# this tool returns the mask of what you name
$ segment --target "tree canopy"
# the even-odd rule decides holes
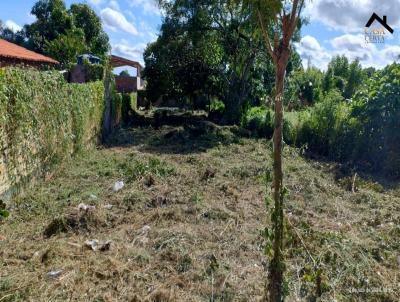
[[[109,38],[102,28],[101,20],[91,8],[86,4],[75,4],[71,5],[70,9],[67,9],[63,0],[40,0],[32,7],[31,14],[37,18],[32,24],[26,24],[21,31],[15,33],[8,29],[0,29],[0,36],[5,39],[11,42],[16,43],[35,51],[52,57],[64,64],[75,62],[78,55],[87,52],[104,58],[110,49]]]
[[[274,68],[271,59],[263,55],[264,43],[254,24],[251,8],[237,1],[223,0],[204,0],[200,1],[186,0],[183,1],[159,1],[166,13],[158,40],[147,47],[144,58],[146,64],[145,75],[148,84],[147,88],[150,99],[154,100],[161,97],[179,99],[184,103],[186,99],[191,102],[199,96],[214,96],[225,103],[225,112],[224,119],[226,123],[237,123],[249,104],[261,104],[273,90]],[[298,69],[300,64],[298,57],[296,53],[289,69]]]

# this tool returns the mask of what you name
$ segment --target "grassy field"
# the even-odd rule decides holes
[[[238,129],[205,124],[201,127],[186,127],[136,128],[119,131],[107,146],[81,154],[13,201],[10,218],[0,223],[0,301],[259,301],[263,294],[266,262],[262,232],[269,217],[264,202],[266,187],[263,180],[267,169],[271,169],[270,144],[263,140],[237,137]],[[287,232],[286,248],[288,301],[315,301],[320,294],[320,301],[400,301],[398,273],[400,265],[400,190],[394,185],[382,185],[365,177],[355,177],[337,164],[303,158],[301,150],[285,147],[285,182],[290,192],[286,202]],[[99,240],[99,248],[94,251],[87,246],[88,240]],[[116,181],[124,181],[125,187],[116,193],[112,189]],[[82,210],[83,204],[94,207]]]

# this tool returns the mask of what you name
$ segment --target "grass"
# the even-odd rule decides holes
[[[265,191],[263,180],[266,169],[271,169],[270,146],[266,141],[236,137],[228,127],[204,131],[192,128],[162,127],[157,130],[150,128],[123,129],[105,147],[82,154],[60,168],[50,180],[44,181],[15,199],[9,207],[10,215],[0,225],[0,261],[0,301],[212,301],[246,301],[258,301],[263,295],[265,273],[264,238],[260,235],[267,217],[264,202]],[[349,175],[341,176],[335,164],[304,159],[298,149],[286,148],[285,153],[285,182],[291,192],[286,202],[287,230],[286,244],[288,301],[314,301],[317,294],[322,294],[320,301],[400,301],[399,286],[396,276],[399,268],[400,232],[400,190],[395,186],[388,188],[359,175],[354,194],[349,188]],[[85,247],[85,240],[112,241],[110,250],[93,252]],[[68,222],[47,238],[43,232],[56,221]],[[125,181],[125,187],[115,194],[112,189],[115,181]],[[81,203],[95,206],[94,210],[80,211],[76,208]],[[59,278],[48,278],[47,273],[56,270],[63,270]]]

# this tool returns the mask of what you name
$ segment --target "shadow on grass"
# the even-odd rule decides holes
[[[373,169],[366,162],[342,161],[337,160],[308,151],[304,153],[303,156],[311,165],[316,165],[326,173],[331,173],[334,177],[335,181],[343,188],[348,191],[353,191],[354,188],[357,192],[361,188],[367,188],[379,193],[382,193],[388,190],[395,190],[399,188],[399,180],[391,177]]]
[[[204,152],[219,145],[227,145],[239,142],[241,137],[246,135],[245,131],[236,126],[220,126],[206,120],[199,119],[199,120],[186,121],[186,123],[180,123],[177,125],[172,124],[162,126],[146,125],[138,127],[122,128],[115,132],[106,143],[106,147],[124,147],[128,148],[134,146],[138,147],[139,151],[160,154],[187,154]]]

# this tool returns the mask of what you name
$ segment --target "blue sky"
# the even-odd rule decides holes
[[[400,41],[398,32],[400,32],[400,0],[315,0],[309,1],[304,15],[309,18],[309,24],[303,29],[301,42],[296,45],[305,65],[309,64],[325,69],[332,56],[339,54],[344,54],[352,59],[358,58],[365,67],[370,66],[381,68],[397,59],[400,54]],[[89,0],[85,1],[65,0],[67,6],[73,3],[89,3],[102,19],[106,31],[109,35],[114,54],[124,56],[137,61],[143,62],[142,53],[148,42],[156,40],[162,16],[153,0]],[[0,1],[0,19],[9,26],[15,29],[35,19],[29,13],[36,0]],[[365,42],[364,26],[374,11],[380,16],[386,15],[390,26],[395,29],[394,35],[387,33],[384,44],[371,44]]]

